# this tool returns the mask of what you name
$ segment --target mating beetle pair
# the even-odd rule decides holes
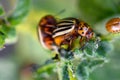
[[[72,45],[75,39],[78,39],[76,38],[80,37],[80,43],[81,47],[85,46],[81,43],[83,43],[83,38],[85,38],[85,41],[89,41],[93,36],[94,32],[93,31],[88,24],[83,21],[80,20],[75,18],[70,18],[72,17],[62,19],[57,21],[55,17],[51,15],[47,15],[43,17],[40,21],[38,27],[38,31],[39,39],[43,47],[48,49],[57,51],[58,53],[58,49],[62,46],[60,45],[68,45],[68,49],[67,47],[68,50],[72,50],[73,46],[72,48]]]

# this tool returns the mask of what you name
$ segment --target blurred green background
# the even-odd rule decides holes
[[[5,41],[9,44],[5,44],[5,48],[0,50],[0,80],[34,80],[31,75],[32,75],[28,68],[26,69],[23,68],[25,67],[32,63],[36,63],[40,65],[44,64],[45,61],[50,58],[50,51],[44,49],[40,44],[37,37],[37,32],[36,30],[38,23],[42,16],[49,14],[56,16],[58,18],[73,17],[81,19],[85,21],[91,25],[95,32],[103,34],[103,35],[108,33],[105,28],[105,25],[106,21],[113,17],[120,17],[120,0],[31,0],[31,2],[28,15],[27,16],[21,23],[16,26],[15,25],[16,31],[17,32],[13,32],[13,35],[15,36],[12,36]],[[120,44],[119,42],[120,38],[116,38],[118,39],[114,39],[111,43],[113,44],[114,48],[112,52],[108,54],[108,56],[109,62],[103,66],[93,71],[90,76],[90,80],[120,80],[120,61],[119,63],[120,57],[120,51],[119,46],[120,48]],[[14,10],[16,5],[17,5],[16,0],[0,0],[0,5],[2,5],[5,11],[5,16],[12,14],[12,13]],[[21,7],[23,8],[27,7],[25,6]]]

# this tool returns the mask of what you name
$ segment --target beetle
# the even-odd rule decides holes
[[[108,32],[115,33],[119,33],[120,31],[120,18],[113,18],[109,20],[106,24],[106,28]]]
[[[79,37],[80,37],[80,42],[82,48],[83,44],[82,44],[84,39],[86,40],[84,41],[89,41],[93,36],[94,32],[93,31],[91,27],[90,29],[90,25],[87,24],[87,23],[76,18],[68,17],[70,18],[64,18],[59,20],[55,20],[57,19],[51,15],[47,15],[43,17],[40,21],[38,27],[38,33],[39,39],[41,42],[41,43],[43,46],[44,47],[48,49],[54,50],[58,52],[58,49],[62,48],[61,47],[61,45],[68,45],[68,49],[67,47],[68,50],[72,50],[72,47],[73,41]]]
[[[56,20],[53,16],[49,15],[45,16],[40,20],[40,21],[37,28],[39,40],[43,47],[47,49],[53,49],[52,45],[54,40],[53,40],[52,36],[53,30],[54,30],[56,26],[55,27],[56,23]]]

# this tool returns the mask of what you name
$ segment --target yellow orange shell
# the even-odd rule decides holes
[[[115,33],[119,33],[120,31],[120,18],[113,18],[106,23],[106,28],[108,32]]]
[[[38,36],[41,43],[44,48],[49,49],[53,49],[53,46],[54,42],[52,37],[52,33],[56,26],[55,27],[56,21],[56,20],[53,16],[49,15],[48,15],[44,16],[44,17],[40,19],[39,24],[37,29],[38,31]]]

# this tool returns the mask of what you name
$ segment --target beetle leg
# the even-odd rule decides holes
[[[52,60],[56,60],[60,61],[60,55],[59,54],[55,54],[55,55],[52,59]]]
[[[72,44],[73,40],[71,39],[68,45],[68,50],[71,50],[72,48]]]
[[[73,37],[71,34],[72,33],[68,34],[65,36],[65,40],[69,41],[68,42],[68,50],[71,50],[72,48],[72,43],[74,38]]]
[[[83,39],[85,38],[81,37],[80,40],[80,46],[84,46],[83,45],[84,40]]]
[[[81,36],[80,43],[80,47],[81,45],[80,50],[82,50],[83,51],[86,45],[86,41],[83,36],[82,38]]]

